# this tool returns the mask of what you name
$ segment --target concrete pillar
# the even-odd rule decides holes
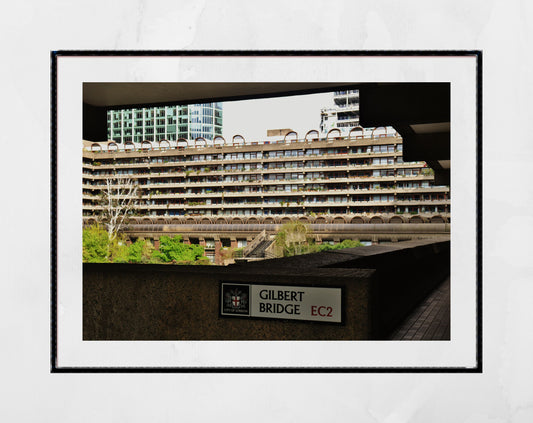
[[[157,249],[159,249],[160,245],[160,241],[159,238],[154,238],[154,247]]]
[[[238,246],[236,238],[232,238],[230,239],[231,243],[231,248],[237,248],[237,244]]]

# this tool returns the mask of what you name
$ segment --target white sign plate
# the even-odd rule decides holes
[[[234,283],[224,281],[221,285],[221,316],[234,316],[297,320],[314,321],[338,323],[342,323],[342,288],[298,286],[288,286]]]

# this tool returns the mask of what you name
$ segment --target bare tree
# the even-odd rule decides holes
[[[129,177],[121,177],[119,174],[106,179],[105,184],[100,193],[99,204],[101,212],[99,218],[100,222],[106,227],[110,241],[114,240],[124,224],[127,223],[128,216],[132,213],[139,202],[138,189],[138,183]]]

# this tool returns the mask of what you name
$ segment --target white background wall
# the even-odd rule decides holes
[[[528,422],[533,420],[533,341],[531,301],[533,297],[531,246],[533,228],[530,162],[531,146],[527,128],[531,118],[531,58],[533,3],[524,1],[357,2],[339,1],[202,2],[170,1],[94,1],[79,4],[63,1],[22,1],[6,4],[0,18],[2,57],[1,75],[2,157],[2,250],[0,310],[3,340],[0,355],[4,367],[0,385],[0,416],[2,421],[77,421],[199,421],[420,422]],[[292,374],[123,374],[49,374],[49,195],[50,50],[58,49],[480,49],[484,51],[484,176],[484,373],[480,374],[345,374],[336,375]],[[27,167],[22,172],[18,162],[9,158],[24,158]]]

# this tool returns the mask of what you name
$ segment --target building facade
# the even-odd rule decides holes
[[[321,115],[320,130],[323,135],[333,129],[339,129],[344,134],[350,131],[353,127],[357,127],[359,124],[359,90],[348,90],[346,91],[335,91],[333,94],[334,107],[321,109]]]
[[[164,140],[175,141],[179,139],[195,139],[201,137],[210,141],[222,133],[223,116],[222,111],[222,103],[213,103],[182,105],[111,110],[107,112],[107,127],[108,139],[120,144],[128,142],[141,143],[142,141],[157,142]]]
[[[198,243],[205,247],[207,256],[216,263],[222,263],[220,252],[224,247],[246,247],[261,233],[274,234],[281,223],[296,219],[310,224],[317,241],[337,242],[343,239],[357,239],[375,242],[404,240],[449,235],[450,193],[448,186],[435,186],[433,172],[424,162],[403,162],[401,137],[384,129],[364,129],[356,126],[343,136],[338,129],[329,131],[328,136],[320,137],[317,130],[309,131],[302,139],[294,131],[286,134],[282,140],[248,142],[238,135],[229,141],[217,135],[210,146],[202,137],[193,141],[127,142],[122,145],[112,142],[98,143],[84,142],[83,157],[83,219],[85,224],[95,223],[101,210],[98,197],[109,181],[113,187],[132,183],[138,187],[133,215],[130,219],[128,234],[132,239],[143,237],[157,240],[160,235],[181,234],[187,242]]]
[[[83,152],[83,216],[98,215],[97,194],[109,178],[118,180],[129,178],[140,187],[140,197],[136,207],[139,215],[154,216],[223,216],[341,214],[349,215],[368,214],[417,214],[424,213],[449,214],[449,187],[433,185],[433,171],[423,162],[404,162],[402,158],[402,138],[397,134],[378,133],[354,127],[347,136],[319,138],[317,131],[310,131],[303,139],[288,133],[285,140],[274,142],[246,142],[240,135],[228,142],[218,135],[211,146],[201,139],[197,139],[194,145],[169,141],[132,143],[121,146],[115,143],[88,143]]]

